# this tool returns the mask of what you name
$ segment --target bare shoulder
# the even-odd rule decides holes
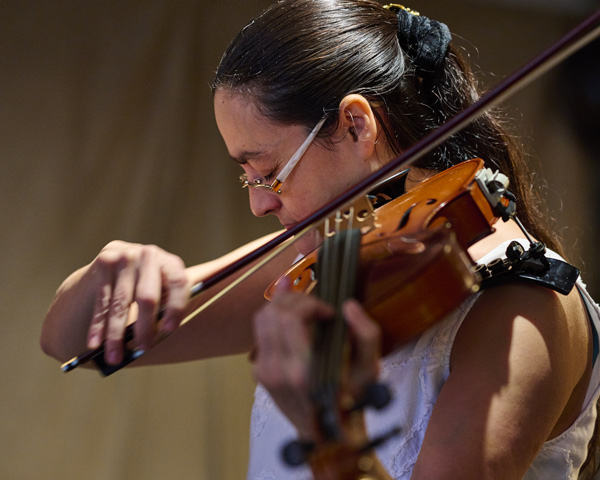
[[[521,342],[528,343],[541,341],[548,359],[554,354],[566,353],[576,363],[581,363],[580,356],[585,362],[587,347],[589,342],[590,330],[586,312],[581,298],[576,288],[565,296],[543,287],[518,283],[490,288],[482,293],[467,316],[458,333],[453,350],[452,363],[462,362],[462,355],[468,355],[502,341],[506,342],[506,347],[517,348]]]
[[[445,474],[454,467],[458,473],[462,467],[463,478],[521,478],[545,442],[566,430],[580,413],[589,380],[591,357],[590,329],[584,308],[576,288],[566,297],[539,286],[516,284],[492,288],[482,293],[460,327],[452,350],[449,376],[436,403],[420,455],[430,460],[417,463],[424,478],[445,471],[440,478],[453,478]],[[465,463],[472,469],[467,475],[464,469]]]

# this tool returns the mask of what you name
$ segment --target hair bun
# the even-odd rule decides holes
[[[424,78],[436,76],[444,64],[449,45],[452,38],[449,28],[443,23],[433,20],[421,15],[417,12],[397,4],[391,4],[383,7],[396,13],[398,20],[398,37],[400,45],[415,65],[417,75]]]

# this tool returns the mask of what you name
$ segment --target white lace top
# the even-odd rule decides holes
[[[395,426],[401,426],[401,433],[390,440],[376,451],[380,459],[394,479],[408,480],[412,473],[434,405],[441,389],[449,374],[449,361],[453,343],[459,327],[477,298],[475,295],[449,316],[409,343],[401,347],[382,360],[382,379],[392,390],[393,402],[380,412],[366,411],[368,431],[372,437],[385,433]],[[280,453],[284,444],[295,438],[295,432],[291,424],[280,412],[267,392],[259,385],[256,390],[251,420],[251,446],[247,480],[310,480],[312,476],[307,466],[290,468],[282,461]],[[592,435],[596,416],[595,403],[599,395],[600,371],[600,362],[596,362],[582,413],[573,425],[561,435],[545,443],[525,476],[524,480],[575,480],[578,471],[586,457],[588,442]],[[582,283],[578,280],[578,284],[594,308],[592,315],[598,332],[600,327],[600,308],[589,298]],[[485,263],[503,254],[507,244],[503,244],[480,260]]]

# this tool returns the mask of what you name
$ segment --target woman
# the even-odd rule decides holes
[[[588,298],[581,282],[565,297],[543,287],[516,283],[490,289],[468,299],[460,308],[422,334],[380,359],[379,329],[355,300],[343,306],[353,345],[352,364],[343,384],[344,392],[357,400],[368,385],[382,377],[394,393],[391,405],[380,413],[353,413],[348,427],[358,444],[383,433],[392,424],[401,429],[375,452],[332,454],[323,446],[320,429],[314,427],[314,408],[307,391],[312,323],[330,319],[331,308],[313,297],[294,294],[284,282],[268,305],[261,296],[266,286],[294,259],[292,252],[281,256],[240,287],[238,302],[220,302],[181,329],[176,327],[192,306],[187,303],[189,286],[257,245],[262,239],[215,261],[186,269],[179,258],[155,247],[112,242],[91,263],[68,277],[58,291],[43,326],[42,345],[46,352],[64,361],[86,347],[94,348],[106,341],[106,362],[118,365],[123,355],[123,331],[128,319],[136,319],[134,346],[145,353],[136,364],[166,363],[251,351],[259,384],[252,422],[252,447],[248,478],[310,478],[309,466],[317,478],[340,478],[340,471],[319,468],[320,458],[330,467],[344,463],[354,479],[365,473],[376,478],[495,478],[518,479],[576,478],[593,431],[598,386],[593,361],[594,320],[598,320],[598,309],[590,304],[589,317],[582,298]],[[399,7],[385,8],[369,0],[285,0],[272,6],[243,30],[225,52],[213,85],[216,122],[232,158],[242,167],[253,213],[258,216],[274,214],[287,230],[478,99],[475,80],[453,45],[446,26]],[[490,111],[413,165],[405,183],[408,189],[452,165],[477,156],[509,177],[522,221],[529,233],[560,254],[560,245],[543,224],[521,154]],[[509,241],[525,239],[522,231],[511,219],[468,250],[471,257],[481,264],[503,255]],[[308,465],[293,470],[278,459],[280,446],[294,436],[312,446]],[[320,244],[316,233],[296,242],[298,252],[305,255]],[[154,326],[162,290],[166,291],[164,319]],[[174,331],[170,339],[150,349],[156,335]]]

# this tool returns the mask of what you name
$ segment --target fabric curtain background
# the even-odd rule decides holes
[[[245,193],[237,185],[238,168],[230,161],[214,122],[209,85],[222,51],[237,31],[269,1],[67,0],[6,0],[0,4],[0,303],[3,309],[0,324],[0,478],[12,480],[62,479],[117,480],[142,479],[238,479],[244,477],[248,445],[248,425],[254,385],[248,361],[242,356],[179,365],[127,370],[105,379],[93,372],[77,370],[64,376],[55,361],[44,356],[38,345],[41,321],[56,288],[69,273],[89,262],[111,239],[157,244],[180,255],[189,265],[208,260],[277,227],[275,222],[251,217]],[[517,112],[519,131],[531,145],[548,181],[551,207],[563,227],[574,263],[583,267],[589,283],[596,279],[594,244],[597,235],[592,220],[594,188],[589,172],[590,155],[565,121],[556,101],[561,86],[553,73],[510,100],[508,111]],[[461,2],[430,1],[410,6],[445,21],[465,43],[482,70],[496,72],[485,80],[492,84],[548,45],[577,21],[577,16]]]

